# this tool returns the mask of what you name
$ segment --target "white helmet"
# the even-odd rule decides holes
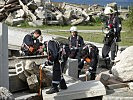
[[[106,7],[104,11],[104,12],[106,15],[111,14],[115,13],[114,12],[114,10],[110,7]]]
[[[70,28],[70,32],[77,32],[77,27],[75,26],[73,26]]]

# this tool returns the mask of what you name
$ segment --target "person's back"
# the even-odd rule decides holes
[[[114,22],[114,27],[116,39],[116,42],[120,42],[121,41],[121,37],[120,33],[122,29],[122,24],[121,20],[118,15],[118,12],[115,13],[114,21],[113,24]]]
[[[29,34],[26,35],[23,40],[23,45],[22,43],[21,49],[23,53],[24,56],[27,56],[36,55],[38,51],[37,50],[39,49],[40,43],[38,37],[41,35],[41,31],[39,30],[35,30],[33,33]]]

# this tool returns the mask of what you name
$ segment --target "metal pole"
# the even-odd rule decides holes
[[[2,86],[3,87],[7,87],[5,88],[9,89],[9,80],[8,65],[8,28],[5,24],[1,23],[0,24],[0,88]]]

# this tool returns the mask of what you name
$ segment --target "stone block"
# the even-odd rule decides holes
[[[66,73],[66,74],[72,77],[77,78],[78,78],[78,59],[74,59],[68,58],[67,65],[68,70],[67,68]]]
[[[43,99],[44,100],[67,100],[78,99],[87,98],[91,97],[102,96],[106,94],[106,91],[104,85],[99,81],[94,80],[94,81],[78,82],[74,83],[70,85],[69,85],[67,90],[61,90],[60,92],[52,94],[48,94],[44,93],[47,91],[45,90],[42,91]]]
[[[24,82],[20,79],[19,78],[16,74],[12,74],[10,75],[9,76],[9,88],[10,92],[15,92],[23,90],[28,89],[28,84],[25,82]]]

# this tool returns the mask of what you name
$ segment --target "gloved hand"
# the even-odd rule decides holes
[[[34,51],[34,48],[31,46],[30,45],[29,50],[31,53]]]
[[[52,62],[48,60],[49,61],[45,61],[44,65],[45,63],[45,66],[53,65],[53,62]]]
[[[44,63],[39,66],[42,66],[42,68],[45,68],[45,63]]]

